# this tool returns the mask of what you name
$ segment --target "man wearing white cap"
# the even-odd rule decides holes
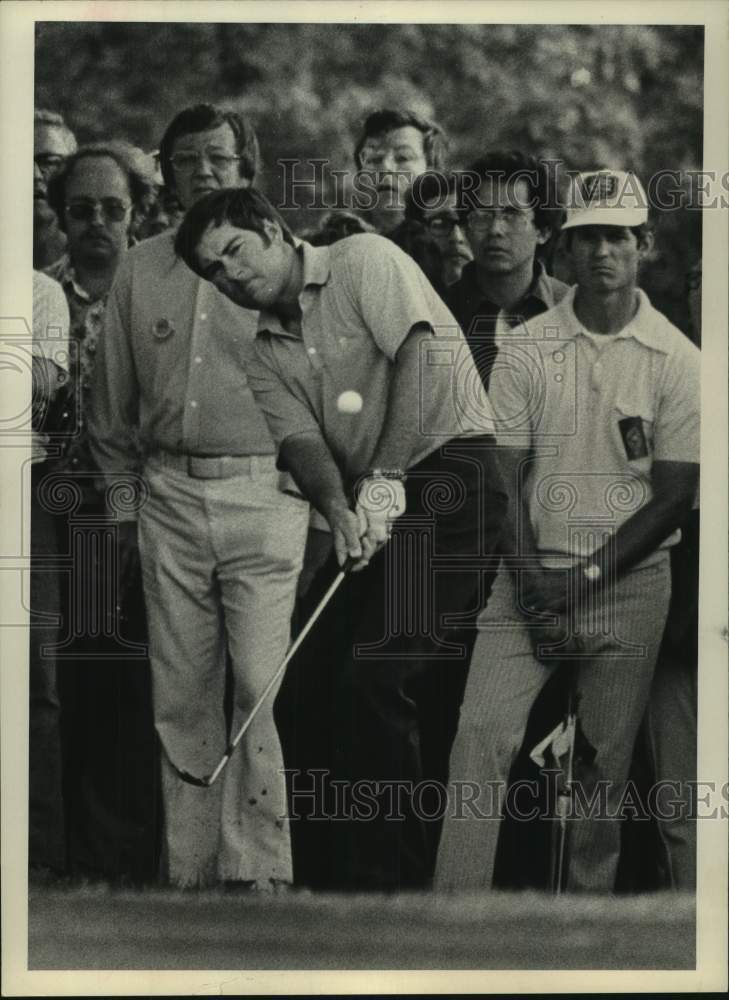
[[[488,607],[481,619],[450,769],[451,789],[468,788],[469,808],[458,808],[459,797],[453,795],[441,843],[435,882],[438,888],[490,889],[505,793],[509,771],[521,744],[532,703],[556,667],[567,662],[573,672],[582,730],[596,751],[593,767],[573,784],[571,840],[566,888],[577,891],[613,891],[620,849],[620,815],[635,738],[646,707],[670,597],[669,551],[697,493],[699,452],[699,351],[655,309],[637,285],[639,264],[652,245],[645,194],[636,175],[603,169],[576,177],[564,223],[578,283],[556,307],[530,321],[501,348],[491,378],[489,395],[497,418],[504,476],[510,497],[506,548]],[[525,796],[518,805],[523,814],[529,807]]]

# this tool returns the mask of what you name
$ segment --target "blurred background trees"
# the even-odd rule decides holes
[[[285,24],[190,24],[51,22],[38,24],[35,68],[36,104],[61,111],[82,142],[111,136],[126,138],[148,151],[156,148],[167,121],[182,107],[202,100],[223,103],[247,112],[258,128],[264,163],[261,185],[276,202],[283,197],[279,159],[328,159],[334,169],[351,169],[353,143],[364,116],[375,107],[402,105],[440,120],[451,138],[452,166],[464,166],[487,149],[515,146],[564,161],[569,169],[605,165],[634,168],[644,180],[660,170],[687,171],[701,169],[703,89],[703,28],[688,26]],[[685,209],[660,213],[657,250],[644,282],[659,308],[685,329],[684,275],[700,251],[700,211]],[[313,223],[311,212],[298,212],[290,220],[295,229]]]

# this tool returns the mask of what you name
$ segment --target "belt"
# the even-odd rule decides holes
[[[150,455],[150,462],[185,473],[192,478],[201,479],[226,479],[241,475],[252,475],[276,470],[276,455],[262,455],[240,456],[227,455],[217,456],[203,456],[182,454],[163,451],[157,451]]]

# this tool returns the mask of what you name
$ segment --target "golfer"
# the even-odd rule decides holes
[[[335,539],[332,572],[349,558],[353,568],[343,586],[358,596],[349,606],[347,653],[336,666],[333,728],[338,799],[332,854],[335,886],[352,889],[391,889],[426,886],[435,859],[427,819],[433,820],[438,804],[424,795],[425,779],[444,778],[448,748],[441,734],[433,736],[419,714],[418,696],[431,672],[442,684],[441,719],[448,719],[452,738],[472,643],[462,627],[467,615],[485,603],[492,554],[500,533],[506,499],[493,463],[492,416],[467,344],[453,318],[416,265],[390,241],[375,234],[357,234],[324,248],[295,240],[273,206],[256,190],[231,189],[209,194],[192,207],[178,232],[175,248],[189,266],[241,307],[260,310],[253,362],[247,370],[249,383],[277,444],[279,465],[291,473],[303,494],[326,518]],[[347,390],[361,395],[363,407],[343,413],[336,403]]]

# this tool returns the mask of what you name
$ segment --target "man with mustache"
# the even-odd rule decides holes
[[[212,787],[197,787],[181,779],[180,770],[201,779],[212,772],[227,746],[225,703],[227,662],[232,673],[232,731],[237,731],[286,653],[297,578],[301,567],[310,508],[276,469],[275,445],[248,385],[248,365],[256,328],[256,312],[239,308],[197,276],[175,255],[173,230],[144,241],[129,252],[117,276],[107,308],[105,335],[98,351],[92,418],[95,455],[104,473],[141,473],[149,494],[137,521],[122,513],[121,533],[122,559],[129,560],[140,554],[149,628],[155,726],[160,737],[162,790],[165,818],[163,876],[176,886],[202,886],[220,882],[269,891],[292,878],[283,765],[270,699],[254,721],[219,780]],[[207,194],[225,187],[248,188],[255,178],[259,144],[250,123],[240,114],[205,104],[183,109],[169,124],[158,149],[163,180],[187,211]],[[137,438],[145,456],[139,461]]]
[[[371,114],[365,121],[362,134],[355,147],[354,157],[359,173],[355,178],[355,189],[361,188],[362,197],[375,198],[375,205],[365,211],[367,220],[381,235],[389,235],[403,222],[406,192],[416,177],[429,170],[444,170],[448,142],[441,126],[408,110],[384,109]]]
[[[144,217],[154,199],[153,175],[141,151],[122,142],[87,144],[68,157],[48,184],[48,201],[67,240],[67,251],[45,272],[60,283],[66,295],[71,318],[71,337],[78,351],[78,378],[73,390],[80,399],[79,413],[84,426],[89,407],[89,397],[95,359],[107,298],[119,265],[133,240],[133,231],[139,220]],[[93,471],[96,467],[89,450],[87,434],[82,425],[66,453],[63,464],[72,472]]]
[[[48,203],[48,182],[55,172],[63,163],[66,157],[75,151],[77,146],[75,138],[60,114],[44,109],[36,109],[34,115],[34,174],[33,197],[33,265],[35,269],[43,269],[58,259],[62,254],[66,245],[65,237],[58,225],[57,216]]]
[[[462,175],[455,173],[439,173],[427,172],[414,180],[405,197],[405,220],[391,235],[392,239],[416,261],[439,293],[443,296],[447,288],[459,280],[465,265],[474,258],[466,236],[462,213]]]
[[[116,272],[130,245],[136,226],[146,215],[155,195],[151,166],[142,152],[121,141],[85,145],[68,157],[49,183],[48,200],[67,239],[66,253],[46,271],[63,287],[71,319],[71,340],[75,355],[71,385],[74,401],[66,399],[66,435],[71,430],[70,417],[75,416],[74,432],[61,456],[51,460],[54,477],[64,475],[80,501],[63,527],[78,553],[70,579],[64,587],[64,656],[59,669],[63,711],[68,857],[72,871],[109,877],[149,873],[140,854],[153,855],[155,839],[153,820],[155,787],[152,751],[153,733],[149,724],[149,665],[139,651],[146,639],[143,609],[136,596],[140,586],[129,588],[129,600],[113,593],[115,565],[98,544],[107,520],[103,493],[89,443],[88,424],[95,357],[103,332],[106,303]],[[127,766],[129,747],[125,741],[132,732],[138,769]],[[102,740],[106,746],[103,757],[95,750]],[[114,767],[114,760],[125,760],[124,768]]]
[[[460,217],[474,257],[463,269],[460,279],[448,289],[445,299],[470,343],[483,383],[486,390],[497,347],[498,336],[521,321],[530,319],[555,305],[568,290],[565,284],[547,274],[536,256],[539,247],[545,245],[558,218],[548,205],[548,179],[544,165],[532,156],[516,151],[490,153],[478,160],[465,172],[469,180],[468,189],[464,192]]]
[[[474,809],[446,819],[435,878],[438,889],[491,890],[506,782],[520,746],[534,700],[559,665],[567,664],[573,676],[582,730],[596,752],[593,762],[579,769],[573,787],[567,876],[561,888],[593,893],[614,891],[620,848],[622,805],[636,736],[647,705],[670,598],[670,553],[697,495],[699,464],[700,360],[698,348],[654,308],[638,284],[639,266],[652,246],[646,194],[635,174],[599,169],[576,177],[569,199],[564,228],[578,284],[556,306],[502,340],[491,375],[489,397],[496,413],[502,468],[510,498],[500,566],[475,647],[451,761],[450,779],[455,789],[469,783]],[[523,816],[532,803],[524,799],[517,805]]]

